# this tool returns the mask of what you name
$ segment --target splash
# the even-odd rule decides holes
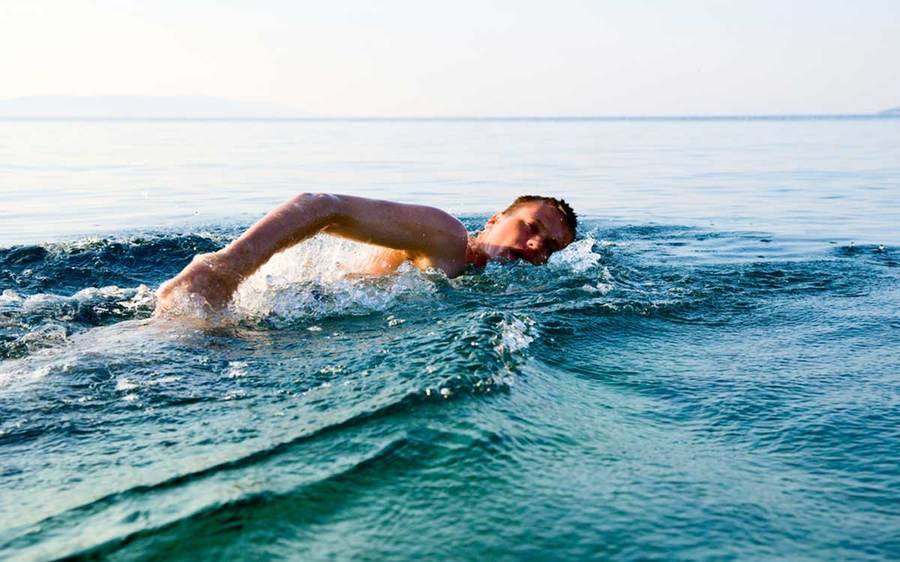
[[[602,259],[602,255],[594,251],[595,245],[600,243],[591,236],[585,238],[574,242],[561,251],[553,254],[548,262],[548,266],[557,270],[561,269],[577,273],[583,273],[598,266]]]
[[[84,288],[70,296],[42,293],[24,296],[10,289],[4,290],[0,296],[0,358],[15,357],[48,347],[65,344],[72,335],[89,328],[120,320],[124,320],[149,315],[155,305],[155,294],[146,284],[134,288],[125,288],[114,286]]]
[[[536,328],[534,320],[527,316],[523,315],[511,315],[499,322],[497,327],[499,331],[499,335],[493,339],[495,347],[498,354],[511,353],[519,352],[525,349],[534,341]]]
[[[253,275],[242,283],[235,295],[230,311],[237,320],[265,320],[278,325],[304,319],[313,319],[327,316],[364,314],[375,311],[383,311],[400,300],[428,298],[437,290],[433,278],[441,274],[433,272],[423,273],[408,264],[401,265],[396,274],[381,277],[361,274],[375,264],[381,254],[378,247],[326,236],[317,236],[276,255]]]

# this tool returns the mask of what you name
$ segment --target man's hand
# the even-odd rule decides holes
[[[217,253],[197,255],[190,264],[175,277],[162,285],[157,294],[157,312],[178,312],[180,308],[188,306],[198,298],[202,299],[201,305],[205,308],[215,310],[223,308],[228,302],[242,279],[240,275],[231,270],[227,262]]]

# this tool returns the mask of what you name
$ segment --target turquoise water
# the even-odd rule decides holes
[[[731,121],[173,122],[0,122],[0,559],[209,560],[479,560],[892,560],[900,549],[900,119]],[[274,203],[302,190],[337,191],[438,205],[458,213],[472,230],[519,192],[562,193],[584,215],[579,240],[544,266],[498,265],[454,279],[410,269],[379,280],[346,276],[368,248],[331,239],[314,239],[279,256],[240,289],[228,324],[212,329],[152,319],[155,288],[199,253],[220,248]]]

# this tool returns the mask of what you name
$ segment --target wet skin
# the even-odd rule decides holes
[[[489,260],[513,260],[520,259],[535,264],[544,264],[552,253],[565,247],[572,242],[574,236],[566,224],[563,214],[551,204],[544,202],[530,202],[518,206],[510,211],[496,214],[485,224],[485,229],[474,238],[471,244]]]

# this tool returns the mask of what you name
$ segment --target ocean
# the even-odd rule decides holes
[[[900,543],[900,117],[651,119],[0,120],[0,559],[7,560],[897,560]],[[156,288],[200,253],[221,248],[274,205],[302,191],[338,192],[442,207],[473,231],[520,193],[565,197],[582,217],[577,241],[542,266],[498,264],[454,278],[407,268],[382,279],[349,275],[370,247],[316,236],[278,256],[240,287],[227,322],[213,327],[152,317]]]

